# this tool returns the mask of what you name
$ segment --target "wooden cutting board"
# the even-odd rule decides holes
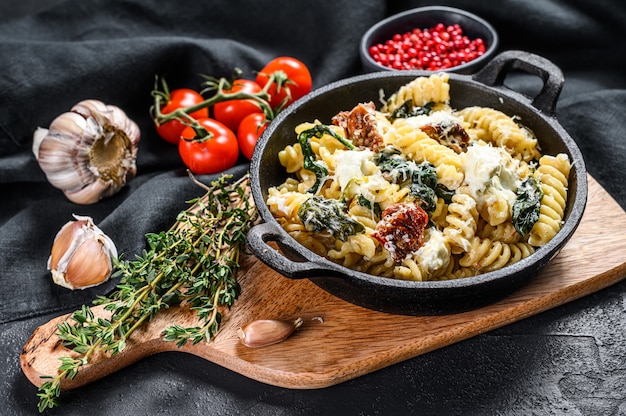
[[[176,347],[175,343],[162,341],[161,333],[164,328],[176,323],[186,326],[196,326],[193,314],[183,308],[173,308],[162,313],[141,331],[134,333],[126,350],[113,357],[98,355],[72,380],[64,380],[63,389],[75,388],[103,377],[149,355],[165,351],[182,351],[199,356],[257,381],[288,388],[309,389],[331,386],[525,318],[602,289],[626,277],[626,213],[594,179],[589,176],[589,191],[587,208],[577,231],[553,262],[525,287],[496,303],[476,310],[445,316],[401,316],[372,311],[343,301],[323,291],[307,280],[292,280],[278,274],[252,256],[245,257],[240,274],[242,294],[230,311],[225,314],[221,329],[212,342]],[[44,382],[39,376],[55,374],[60,362],[57,358],[71,354],[60,343],[55,333],[56,325],[66,317],[61,316],[36,329],[24,347],[21,356],[21,365],[24,373],[33,384],[39,386]],[[242,346],[237,339],[237,328],[252,320],[263,318],[292,318],[304,318],[303,326],[284,342],[266,347],[253,349]],[[96,314],[102,313],[101,307],[94,307]]]

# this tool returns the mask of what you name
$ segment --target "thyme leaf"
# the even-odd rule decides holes
[[[195,344],[209,340],[217,333],[222,318],[221,309],[230,308],[240,293],[240,286],[236,279],[240,253],[244,249],[246,233],[256,220],[258,214],[250,196],[249,174],[230,184],[226,175],[212,183],[203,197],[190,201],[193,205],[187,210],[178,214],[175,224],[168,231],[146,234],[147,250],[131,260],[116,259],[114,276],[119,278],[119,283],[109,296],[100,296],[92,302],[96,305],[104,305],[104,309],[111,312],[110,319],[95,317],[90,307],[84,305],[57,326],[57,335],[65,347],[73,351],[76,358],[61,357],[57,375],[42,377],[48,380],[39,387],[39,412],[58,406],[62,379],[73,379],[96,352],[105,352],[112,356],[125,350],[130,337],[137,329],[151,321],[158,313],[174,305],[186,304],[195,314],[200,325],[189,329],[175,324],[165,329],[162,335],[165,341],[175,341],[178,348],[190,341]]]

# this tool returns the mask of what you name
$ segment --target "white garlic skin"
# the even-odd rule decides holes
[[[96,226],[91,217],[74,215],[75,221],[71,221],[65,224],[56,235],[48,261],[47,268],[51,271],[53,280],[56,284],[72,290],[79,289],[84,289],[98,285],[108,280],[113,270],[113,259],[118,257],[117,250],[113,242],[100,228]]]
[[[84,100],[75,105],[70,111],[62,114],[52,121],[48,129],[39,128],[34,132],[32,151],[50,183],[57,188],[62,190],[68,199],[77,204],[91,204],[114,194],[136,175],[136,162],[138,144],[140,137],[139,127],[118,107],[95,100]]]

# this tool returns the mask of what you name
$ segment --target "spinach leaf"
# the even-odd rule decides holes
[[[405,118],[417,116],[422,115],[426,115],[430,114],[435,103],[430,101],[423,106],[413,106],[413,100],[409,99],[394,111],[392,113],[389,118],[392,121],[399,118]]]
[[[332,199],[328,199],[321,196],[313,196],[302,203],[298,211],[298,215],[308,231],[317,233],[325,231],[331,232],[334,237],[342,241],[346,241],[349,236],[359,233],[364,231],[364,226],[350,217],[347,213],[347,206],[345,202]]]
[[[455,192],[447,189],[445,186],[438,183],[438,179],[434,165],[428,162],[418,164],[412,160],[407,160],[403,157],[398,149],[388,147],[381,151],[375,161],[375,162],[389,181],[401,185],[408,184],[411,194],[422,202],[422,208],[428,212],[433,212],[436,207],[437,195],[449,201]]]
[[[410,194],[421,200],[423,204],[422,208],[427,212],[433,212],[436,208],[436,200],[435,187],[437,186],[438,180],[435,168],[432,164],[426,162],[418,165],[416,163],[411,176],[412,182],[410,189]]]
[[[312,137],[320,138],[325,134],[330,135],[342,143],[349,149],[354,149],[355,147],[352,143],[336,133],[328,126],[320,124],[316,124],[312,128],[302,131],[298,136],[298,141],[301,147],[303,154],[303,167],[308,170],[314,173],[316,177],[316,181],[314,184],[307,192],[315,194],[328,174],[328,170],[322,165],[315,162],[316,157],[310,145],[310,141]]]
[[[436,195],[441,198],[447,203],[445,204],[450,204],[452,201],[452,197],[455,193],[455,191],[449,189],[444,185],[440,183],[437,183],[435,190]]]
[[[544,194],[540,182],[533,176],[529,176],[520,186],[517,191],[517,198],[512,207],[512,218],[515,229],[522,236],[526,236],[530,231],[539,218],[541,202]]]
[[[391,147],[386,147],[378,154],[374,161],[375,163],[385,175],[390,182],[398,184],[402,184],[412,179],[412,172],[416,166],[415,162],[405,160],[399,149]]]
[[[380,218],[382,214],[382,210],[380,206],[380,204],[376,203],[372,204],[371,201],[361,194],[359,194],[357,198],[357,201],[360,205],[373,211],[374,215],[376,218]]]

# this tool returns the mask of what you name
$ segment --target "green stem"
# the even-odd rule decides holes
[[[198,199],[194,205],[178,215],[176,222],[168,232],[157,235],[162,241],[155,241],[152,251],[135,262],[120,262],[116,265],[122,276],[122,282],[112,294],[97,300],[113,313],[109,321],[95,317],[87,306],[72,316],[77,325],[59,324],[58,334],[64,345],[79,354],[78,358],[62,357],[56,376],[41,376],[48,379],[39,389],[39,412],[57,406],[62,379],[75,377],[81,367],[87,364],[97,350],[114,354],[122,351],[127,341],[135,331],[148,322],[163,306],[165,299],[181,292],[184,301],[189,301],[198,295],[190,291],[197,282],[194,276],[212,263],[225,262],[230,265],[239,260],[241,237],[256,219],[256,208],[250,203],[249,174],[227,187],[223,184],[227,175],[212,184],[203,198]],[[218,289],[211,295],[213,303],[203,306],[197,316],[208,319],[202,330],[207,341],[217,330],[220,306],[231,304],[238,294],[238,286],[229,286],[239,266],[238,263],[227,270],[228,276],[219,276],[208,277]],[[245,219],[238,223],[238,211],[226,219],[227,211],[240,209],[247,208]],[[187,256],[194,251],[202,251],[196,259],[189,260]],[[203,241],[212,236],[209,246],[201,249]],[[180,256],[181,260],[169,263],[167,259]],[[228,237],[232,235],[232,244],[227,244]],[[184,261],[196,261],[192,266]],[[154,278],[148,278],[149,273],[154,273]],[[159,295],[153,301],[151,294]],[[177,248],[182,243],[185,247]],[[128,324],[129,328],[122,326]]]
[[[208,108],[218,103],[233,100],[254,100],[269,121],[273,119],[275,115],[269,103],[270,96],[269,91],[270,86],[275,82],[276,76],[272,75],[267,83],[260,92],[252,93],[241,91],[232,93],[228,93],[226,88],[227,80],[224,78],[219,79],[216,88],[216,93],[209,98],[201,102],[191,106],[177,109],[166,114],[161,113],[161,108],[164,104],[163,100],[168,101],[169,93],[165,84],[165,92],[155,89],[152,94],[154,98],[154,104],[152,108],[153,118],[157,125],[161,125],[172,120],[179,120],[184,124],[192,126],[194,129],[201,128],[199,124],[190,114],[205,108]]]
[[[217,319],[218,313],[218,308],[214,308],[211,312],[211,316],[209,320],[202,328],[202,332],[204,332],[209,328],[214,325]],[[219,301],[220,290],[221,291],[223,287],[223,283],[221,283],[217,288],[214,295],[213,304],[217,305]]]

